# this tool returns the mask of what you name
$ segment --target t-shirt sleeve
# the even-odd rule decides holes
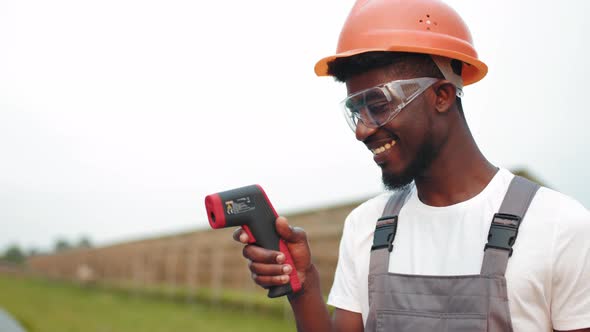
[[[354,312],[361,313],[361,308],[358,278],[355,266],[354,251],[355,235],[354,225],[352,221],[353,217],[349,215],[345,222],[340,244],[338,260],[334,280],[328,299],[328,304],[334,307]]]
[[[554,329],[566,331],[590,327],[590,212],[581,206],[576,206],[574,216],[558,222],[554,240],[551,316]]]

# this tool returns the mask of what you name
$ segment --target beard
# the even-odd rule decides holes
[[[426,171],[436,157],[438,153],[437,149],[430,142],[426,142],[419,147],[418,152],[407,168],[403,170],[401,174],[394,174],[385,170],[382,173],[382,181],[386,189],[391,191],[402,190],[408,187],[415,179]]]

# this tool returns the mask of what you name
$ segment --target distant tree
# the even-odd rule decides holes
[[[55,252],[61,252],[69,249],[72,247],[67,240],[63,239],[60,239],[56,240],[55,247],[54,245]]]
[[[22,251],[18,245],[13,245],[9,247],[8,247],[3,256],[2,259],[9,262],[19,264],[23,263],[25,261],[26,257],[25,253]]]
[[[34,256],[40,254],[40,253],[39,249],[35,248],[30,248],[28,251],[27,256]]]
[[[81,237],[80,239],[77,247],[80,248],[92,248],[92,244],[89,238],[85,236]]]

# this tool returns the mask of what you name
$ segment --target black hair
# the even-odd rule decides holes
[[[416,77],[431,77],[445,79],[439,68],[428,54],[399,52],[375,51],[359,54],[348,57],[337,58],[328,63],[328,75],[333,76],[337,82],[345,82],[349,79],[355,76],[370,70],[386,67],[395,64],[401,65],[398,70],[404,73],[410,73]],[[456,75],[461,75],[462,71],[462,62],[458,60],[451,60],[451,67]],[[464,117],[461,100],[457,95],[456,101],[460,114]]]
[[[363,53],[348,57],[341,58],[337,58],[328,63],[328,74],[332,76],[339,82],[344,82],[352,77],[367,71],[392,65],[397,64],[402,66],[399,70],[405,73],[411,73],[417,76],[441,78],[445,78],[430,56],[425,54],[378,51]]]

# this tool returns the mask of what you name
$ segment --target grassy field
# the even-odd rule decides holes
[[[112,291],[108,291],[42,280],[20,278],[0,275],[0,306],[10,313],[30,332],[181,332],[197,331],[202,332],[246,332],[295,331],[294,322],[278,318],[268,314],[259,314],[241,309],[227,310],[221,305],[214,306],[202,304],[191,304]]]

